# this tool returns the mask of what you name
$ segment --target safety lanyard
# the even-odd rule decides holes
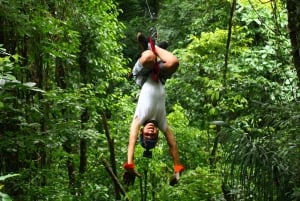
[[[159,65],[157,59],[157,54],[155,48],[155,44],[152,38],[153,37],[149,37],[149,41],[152,52],[154,53],[156,57],[155,60],[154,67],[151,74],[153,80],[157,82],[159,81],[159,77],[160,71]]]

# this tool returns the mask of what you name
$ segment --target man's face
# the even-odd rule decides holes
[[[154,123],[150,122],[148,123],[144,126],[144,127],[142,131],[143,131],[144,140],[145,139],[147,139],[152,140],[157,138],[158,133],[158,129],[156,125]]]

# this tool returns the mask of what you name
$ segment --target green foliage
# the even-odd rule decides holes
[[[148,200],[221,200],[221,178],[218,173],[210,170],[207,165],[207,159],[209,156],[208,150],[205,150],[205,146],[209,140],[206,133],[195,128],[187,127],[189,123],[184,109],[179,105],[174,105],[173,110],[168,116],[168,120],[175,134],[179,149],[182,163],[186,166],[186,170],[182,173],[179,185],[172,187],[168,185],[169,179],[173,172],[173,165],[168,153],[168,146],[162,135],[157,147],[153,151],[153,158],[150,160],[147,158],[142,157],[144,149],[140,146],[136,146],[135,158],[136,170],[142,174],[142,178],[136,180],[134,187],[128,189],[129,191],[127,195],[129,199],[146,196]],[[138,186],[142,185],[138,182],[142,182],[143,188],[142,192]],[[147,182],[146,186],[143,182]]]
[[[290,162],[292,157],[299,152],[296,147],[297,142],[291,141],[297,134],[293,131],[299,127],[295,123],[296,114],[286,107],[296,108],[293,106],[282,106],[282,108],[277,108],[272,105],[265,104],[257,106],[260,112],[265,116],[256,116],[255,118],[251,116],[245,116],[232,123],[232,129],[223,129],[224,134],[230,132],[231,138],[236,140],[231,146],[231,150],[226,154],[228,158],[231,171],[229,179],[233,188],[236,188],[236,192],[239,197],[244,194],[252,197],[256,200],[265,200],[267,196],[279,200],[289,200],[289,194],[292,190],[291,181],[297,183],[293,176],[292,169],[297,172],[299,170],[294,169],[294,162]],[[233,184],[240,183],[243,188],[239,188]],[[286,121],[291,121],[288,126]],[[240,175],[238,178],[232,175]],[[285,118],[290,115],[289,120]],[[277,114],[276,117],[270,114]],[[233,179],[238,179],[238,182]],[[281,117],[279,121],[279,116]]]
[[[206,130],[200,130],[195,127],[191,127],[189,121],[187,117],[187,112],[181,105],[175,104],[171,113],[167,116],[168,122],[171,127],[174,131],[179,149],[181,159],[182,163],[186,165],[188,169],[193,169],[200,165],[207,165],[209,154],[207,149],[207,143],[211,140],[208,138],[209,134]],[[198,162],[194,164],[191,159]],[[166,151],[165,154],[169,154]]]
[[[242,6],[237,11],[230,48],[230,58],[227,73],[227,83],[225,87],[222,80],[224,64],[224,54],[227,37],[227,31],[218,29],[199,35],[193,35],[187,48],[176,50],[181,62],[178,74],[175,79],[168,83],[168,100],[179,102],[185,109],[189,117],[190,125],[202,125],[202,128],[208,128],[207,123],[214,120],[223,120],[233,127],[221,129],[221,141],[223,152],[229,155],[229,160],[223,163],[229,165],[225,168],[232,179],[231,186],[241,186],[240,193],[237,198],[246,200],[252,197],[263,200],[268,196],[278,200],[288,199],[284,192],[291,193],[291,186],[287,185],[285,180],[278,180],[282,175],[289,180],[294,180],[289,177],[290,159],[284,160],[288,155],[280,155],[285,152],[293,155],[296,150],[288,148],[282,144],[282,135],[270,138],[282,129],[293,136],[292,132],[274,125],[274,118],[281,122],[285,117],[281,116],[281,110],[273,111],[273,107],[285,108],[287,101],[293,110],[297,111],[293,103],[299,99],[299,94],[296,89],[298,81],[296,75],[289,65],[289,51],[290,45],[284,35],[278,35],[272,30],[277,29],[279,33],[283,32],[286,16],[281,14],[279,19],[274,20],[272,10],[264,6],[260,7],[259,13],[264,16],[264,21],[253,28],[252,23],[257,21],[253,16],[259,17],[256,11],[251,10],[249,5],[247,12]],[[260,149],[243,150],[246,145],[237,146],[236,149],[226,149],[230,146],[235,147],[238,141],[242,139],[243,134],[231,135],[240,130],[244,133],[254,135],[256,140],[250,140],[250,147],[257,147],[256,141],[263,142]],[[265,187],[269,180],[277,180],[278,185],[269,185],[270,189]],[[264,150],[268,153],[266,162],[260,159],[265,155],[260,150]],[[247,155],[257,158],[256,162],[247,161]],[[272,176],[272,169],[276,169],[279,173]],[[238,158],[238,164],[235,163],[232,157]],[[260,163],[266,163],[271,165],[265,167]],[[241,164],[248,164],[243,170]],[[249,171],[256,175],[249,177]],[[280,144],[274,143],[275,137]],[[236,192],[233,188],[231,192]]]
[[[192,200],[199,200],[203,201],[210,200],[222,200],[221,189],[221,184],[220,175],[219,175],[204,167],[197,167],[193,170],[190,170],[185,172],[180,181],[180,185],[176,186],[177,187],[165,186],[161,191],[160,200],[167,200],[165,201],[174,200],[181,200],[185,201]]]
[[[217,28],[222,29],[227,26],[227,21],[229,8],[230,4],[226,1],[222,0],[214,1],[193,1],[191,0],[182,2],[178,0],[174,0],[170,1],[166,1],[161,3],[161,8],[158,14],[158,21],[156,25],[160,36],[161,40],[165,40],[169,41],[172,47],[178,47],[179,44],[184,46],[190,42],[188,38],[189,35],[198,35],[204,32],[208,32]],[[171,12],[175,15],[170,15]]]
[[[83,163],[78,151],[82,148],[80,143],[83,139],[88,142],[92,151],[86,157],[93,157],[100,152],[107,153],[107,149],[97,149],[99,143],[103,147],[107,146],[101,123],[102,112],[117,108],[119,97],[123,92],[118,88],[125,81],[124,77],[126,61],[121,55],[122,45],[117,41],[122,37],[123,25],[116,20],[119,12],[115,4],[111,1],[95,1],[83,2],[75,1],[71,3],[66,1],[54,2],[22,1],[15,1],[11,4],[4,3],[0,6],[6,11],[1,14],[1,25],[5,26],[3,33],[8,40],[2,41],[10,52],[18,52],[14,58],[15,62],[11,62],[8,57],[1,58],[1,136],[1,163],[6,165],[0,169],[1,172],[18,172],[22,174],[21,178],[10,183],[5,190],[16,199],[27,200],[73,200],[76,196],[81,196],[82,200],[90,200],[90,194],[94,194],[95,199],[102,200],[112,196],[107,187],[107,192],[95,194],[94,187],[104,189],[104,184],[108,179],[93,168],[86,170],[86,174],[93,173],[94,177],[86,177],[77,170]],[[74,167],[74,177],[77,183],[71,183],[67,168]],[[88,121],[83,119],[83,115],[87,110],[90,117]],[[90,187],[84,190],[81,186],[91,181]],[[77,186],[78,195],[74,194],[73,187]],[[16,41],[16,43],[9,43],[9,41]],[[96,162],[95,167],[100,165]]]
[[[142,157],[143,149],[137,145],[135,156],[137,170],[143,175],[142,180],[137,179],[135,185],[127,189],[127,197],[133,200],[145,197],[150,200],[225,200],[223,189],[228,190],[233,200],[293,200],[298,196],[300,183],[298,176],[300,172],[298,159],[299,153],[299,81],[291,64],[290,45],[286,32],[287,18],[283,5],[278,1],[238,1],[234,15],[228,65],[225,69],[225,50],[228,37],[228,23],[231,0],[210,1],[148,0],[151,11],[156,13],[157,20],[151,20],[145,1],[131,0],[119,1],[119,6],[110,0],[98,1],[30,1],[0,1],[1,44],[0,75],[0,171],[2,175],[17,173],[21,175],[7,180],[0,196],[9,200],[110,200],[115,198],[113,181],[99,161],[101,157],[110,158],[111,154],[106,136],[107,128],[114,146],[117,175],[121,179],[122,165],[126,159],[129,130],[139,90],[132,82],[125,79],[131,65],[139,55],[135,37],[137,31],[142,31],[147,35],[150,28],[154,26],[158,29],[159,39],[169,41],[170,47],[180,60],[180,68],[166,84],[168,121],[175,134],[180,154],[180,158],[186,169],[182,174],[179,185],[172,187],[168,185],[169,178],[173,173],[173,166],[167,144],[162,135],[150,161]],[[147,194],[139,189],[141,180]],[[13,55],[2,57],[3,51]],[[225,122],[214,126],[213,122]],[[86,156],[82,153],[86,148]]]
[[[9,195],[6,194],[1,192],[1,190],[0,192],[0,196],[2,201],[10,201],[12,200]],[[16,177],[14,176],[19,176],[19,174],[7,174],[9,175],[1,176],[0,177],[0,181],[3,181],[7,179],[7,178]],[[3,185],[0,184],[0,190],[3,188]]]

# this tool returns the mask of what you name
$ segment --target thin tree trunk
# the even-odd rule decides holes
[[[81,139],[80,142],[80,162],[79,173],[81,174],[85,173],[86,168],[87,164],[87,143],[86,139]]]
[[[113,170],[107,161],[103,158],[101,158],[102,163],[110,175],[114,181],[118,186],[118,189],[119,187],[121,193],[124,197],[126,196],[126,192],[118,178],[115,174]],[[125,199],[128,200],[128,198]]]
[[[230,48],[231,37],[232,31],[232,24],[234,13],[236,6],[236,0],[233,0],[232,3],[230,14],[230,17],[228,27],[228,33],[226,46],[225,57],[224,65],[223,76],[223,83],[225,87],[226,85],[227,73],[228,63]]]
[[[69,185],[70,191],[73,195],[76,194],[75,189],[76,178],[75,169],[75,164],[71,154],[73,151],[72,143],[68,140],[63,144],[63,148],[69,155],[66,164],[68,172],[69,181]],[[58,57],[56,61],[55,78],[57,85],[62,89],[66,89],[67,87],[67,85],[65,81],[65,71],[63,63]],[[61,112],[62,114],[65,112],[63,108]]]
[[[116,166],[115,154],[114,145],[114,140],[115,139],[111,138],[108,125],[106,115],[104,111],[102,114],[102,121],[104,129],[108,144],[110,152],[110,161],[113,173],[116,175],[117,175]],[[120,200],[121,198],[120,193],[120,189],[118,184],[114,179],[115,192],[116,196],[116,200]]]
[[[300,17],[300,1],[298,0],[288,0],[286,1],[288,13],[288,22],[289,32],[292,48],[293,61],[296,69],[299,82],[299,87],[300,85],[300,25],[299,21]]]
[[[83,138],[81,139],[80,140],[80,162],[79,173],[82,174],[85,172],[87,164],[87,140]],[[89,118],[90,118],[89,115],[88,109],[85,109],[81,116],[81,119],[82,129],[84,129],[84,123],[88,122]]]
[[[217,125],[216,128],[216,135],[214,141],[213,148],[211,152],[210,158],[209,161],[210,159],[210,164],[211,168],[215,168],[216,166],[216,158],[218,147],[220,135],[219,133],[220,131],[220,126]]]
[[[233,195],[230,190],[227,189],[225,182],[223,182],[221,188],[222,186],[222,190],[225,200],[228,201],[233,201],[234,199]]]

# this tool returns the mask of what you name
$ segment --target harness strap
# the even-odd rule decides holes
[[[152,38],[153,37],[149,37],[149,41],[152,52],[156,55],[155,64],[154,62],[154,67],[151,74],[153,80],[157,82],[159,81],[160,68],[157,60],[157,54],[155,48],[155,44]]]

